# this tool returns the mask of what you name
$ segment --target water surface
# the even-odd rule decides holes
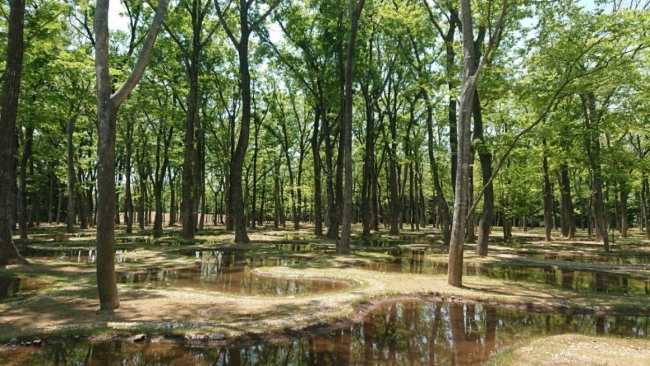
[[[280,344],[261,344],[243,347],[192,347],[173,344],[147,343],[142,344],[120,341],[66,343],[39,348],[27,347],[0,354],[0,364],[44,364],[59,365],[82,364],[121,365],[368,365],[475,365],[484,363],[493,353],[501,351],[517,342],[534,337],[573,333],[595,336],[604,335],[648,339],[649,318],[644,316],[550,315],[530,313],[492,306],[414,301],[391,301],[383,304],[367,315],[362,322],[319,335],[296,338]]]

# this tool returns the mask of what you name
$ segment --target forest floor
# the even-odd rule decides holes
[[[222,230],[206,230],[198,240],[180,245],[172,234],[154,243],[146,233],[134,235],[119,234],[116,250],[125,249],[134,260],[116,263],[117,273],[137,272],[152,268],[178,268],[196,265],[197,259],[190,255],[177,255],[178,249],[202,251],[245,249],[248,257],[298,259],[295,265],[256,267],[250,270],[264,276],[295,277],[299,279],[326,278],[345,282],[349,286],[335,292],[284,297],[272,296],[248,296],[189,288],[150,288],[119,284],[120,307],[113,312],[98,311],[94,264],[73,262],[54,258],[32,258],[29,265],[12,265],[0,270],[0,275],[25,276],[47,282],[46,288],[31,295],[0,300],[0,350],[38,337],[46,342],[56,342],[71,338],[116,338],[131,339],[137,334],[146,334],[155,341],[203,345],[248,344],[262,341],[277,342],[297,336],[324,332],[358,320],[387,298],[418,299],[489,304],[542,313],[584,313],[650,315],[650,305],[646,296],[615,295],[577,292],[561,289],[551,289],[541,284],[468,276],[463,278],[463,288],[448,286],[445,274],[418,274],[368,271],[361,268],[364,263],[390,261],[392,257],[384,246],[355,246],[351,256],[333,254],[334,243],[313,238],[308,227],[297,232],[277,229],[253,230],[250,234],[252,244],[241,246],[232,243],[232,235]],[[556,365],[585,364],[650,364],[650,351],[644,351],[650,343],[646,341],[572,335],[536,339],[511,348],[497,359],[499,364],[533,364]],[[29,247],[59,247],[92,248],[93,230],[82,231],[72,238],[61,233],[62,227],[50,228],[45,227],[30,235]],[[513,243],[496,247],[487,258],[474,256],[471,245],[466,248],[465,263],[496,262],[516,265],[522,261],[517,235],[524,241],[539,241],[539,233],[532,231],[527,233],[516,233]],[[374,240],[399,240],[401,249],[423,250],[424,260],[446,262],[446,255],[440,252],[441,242],[429,243],[425,238],[430,229],[415,233],[409,232],[396,239],[379,233],[373,235]],[[647,266],[640,264],[631,266],[631,272],[644,272]],[[598,266],[590,263],[571,263],[579,268]],[[592,245],[588,238],[579,238],[580,245]],[[295,251],[303,245],[310,246],[310,251]],[[639,236],[629,240],[647,245]],[[619,270],[619,265],[607,264],[612,271]]]

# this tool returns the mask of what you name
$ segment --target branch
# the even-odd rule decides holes
[[[495,46],[497,44],[500,42],[500,35],[504,26],[506,16],[509,5],[508,0],[503,0],[502,8],[500,16],[494,31],[494,35],[498,36],[496,43],[492,35],[488,45],[480,60],[479,64],[474,75],[475,78],[477,78]]]
[[[240,48],[240,42],[235,38],[226,21],[223,13],[219,4],[218,0],[214,0],[214,2],[217,13],[219,20],[225,31],[227,35],[235,47],[238,49]]]
[[[144,72],[151,53],[159,30],[164,18],[169,0],[160,0],[153,20],[135,66],[128,78],[124,83],[110,98],[111,102],[114,106],[118,106],[122,103],[137,84],[141,78]]]
[[[189,53],[178,37],[173,33],[169,27],[166,22],[163,22],[162,26],[176,44],[177,44],[181,51],[184,57],[188,60],[191,58]]]
[[[270,14],[279,4],[282,0],[275,0],[269,7],[265,13],[256,21],[250,26],[249,31],[250,32],[255,31],[259,26]],[[252,0],[249,1],[252,2]]]

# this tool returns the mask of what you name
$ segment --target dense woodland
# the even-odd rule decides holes
[[[122,0],[126,29],[107,31],[108,1],[5,0],[0,6],[4,74],[0,142],[2,247],[7,247],[9,225],[26,240],[29,228],[44,223],[66,223],[68,232],[97,226],[98,249],[112,267],[113,246],[102,253],[101,245],[112,242],[116,223],[130,233],[152,225],[154,237],[163,235],[168,226],[182,227],[182,236],[191,239],[207,225],[224,225],[238,243],[248,243],[247,229],[312,224],[315,235],[339,240],[340,252],[349,251],[350,223],[360,223],[364,232],[441,229],[443,241],[454,247],[465,242],[478,242],[479,255],[487,255],[487,237],[492,227],[501,227],[507,239],[513,226],[544,226],[549,240],[553,228],[569,239],[582,227],[607,247],[611,235],[626,236],[630,226],[645,230],[650,239],[650,136],[650,105],[646,97],[650,82],[650,17],[646,0],[598,2],[503,0],[458,1],[412,0],[289,1],[277,0],[162,0],[157,4],[139,0]],[[24,11],[24,54],[18,74],[19,95],[11,92],[15,79],[16,48],[12,48],[12,21],[22,4]]]

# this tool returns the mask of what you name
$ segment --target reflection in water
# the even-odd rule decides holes
[[[391,365],[395,364],[442,365],[474,365],[483,363],[492,353],[500,351],[516,342],[534,337],[571,333],[591,335],[614,335],[623,337],[648,338],[648,317],[587,315],[550,315],[529,313],[478,304],[419,302],[386,302],[366,316],[362,323],[339,329],[324,334],[302,338],[279,344],[265,344],[246,347],[189,347],[172,344],[149,343],[140,345],[121,341],[62,344],[39,348],[22,348],[6,353],[0,353],[0,364],[50,364],[57,365],[80,364],[123,365],[125,364],[156,365],[188,364],[197,365]]]
[[[96,249],[78,248],[42,248],[28,247],[20,250],[21,255],[28,258],[53,259],[69,262],[84,263],[95,263],[97,253]],[[133,262],[137,262],[137,258],[135,251],[119,250],[115,250],[115,263]]]
[[[520,252],[516,252],[516,254],[527,257],[539,259],[561,261],[587,263],[599,263],[617,265],[635,264],[637,265],[650,264],[650,256],[646,254],[639,254],[635,255],[631,254],[598,254],[594,253],[584,254],[577,254],[571,255],[567,254],[547,253],[536,253]]]
[[[219,291],[248,296],[264,295],[269,296],[289,296],[342,290],[349,285],[342,281],[323,279],[263,276],[252,272],[250,268],[258,263],[269,265],[271,260],[244,260],[243,252],[197,251],[194,255],[201,260],[200,266],[183,268],[124,274],[118,277],[118,282],[133,285],[144,285],[148,287],[161,287],[196,288],[209,291]],[[291,259],[277,259],[275,265],[291,262]]]
[[[532,265],[528,266],[520,265],[512,265],[508,266],[483,264],[466,264],[464,270],[464,276],[476,276],[494,278],[510,281],[540,283],[551,287],[560,288],[581,292],[591,292],[634,295],[650,295],[650,278],[629,277],[631,275],[609,273],[586,270],[580,270],[560,268],[549,266]],[[375,262],[364,264],[362,268],[370,271],[439,275],[447,273],[447,263],[428,261],[424,258],[424,252],[414,250],[412,251],[404,251],[391,262]]]

